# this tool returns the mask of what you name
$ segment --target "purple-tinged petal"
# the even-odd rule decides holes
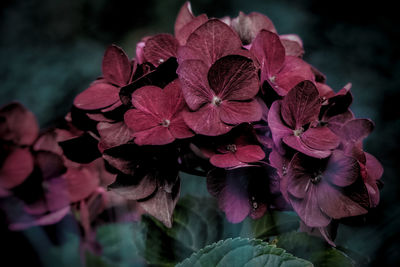
[[[101,122],[97,124],[97,129],[101,138],[100,142],[102,143],[103,147],[103,148],[107,149],[116,146],[124,144],[131,140],[133,138],[133,134],[124,122],[111,123],[105,122]]]
[[[288,167],[287,174],[287,186],[286,190],[294,197],[300,199],[304,199],[311,191],[311,187],[315,186],[313,185],[310,180],[310,175],[307,171],[307,168],[303,166],[302,161],[297,153],[293,158]]]
[[[19,185],[30,175],[33,170],[34,166],[34,162],[33,157],[29,150],[24,148],[17,148],[8,155],[0,168],[0,188],[7,189],[11,189]]]
[[[304,50],[302,41],[300,37],[298,35],[294,34],[287,34],[283,35],[279,35],[282,43],[285,48],[286,56],[293,56],[301,58],[304,54]]]
[[[293,135],[293,130],[287,127],[284,123],[281,118],[281,105],[282,101],[275,101],[272,105],[269,112],[268,117],[268,124],[270,128],[272,135],[273,140],[276,147],[281,153],[283,149],[282,146],[282,139],[286,136]]]
[[[160,125],[149,129],[133,133],[134,139],[135,137],[134,142],[139,145],[164,145],[172,142],[176,139],[172,135],[168,128]]]
[[[248,145],[244,146],[241,146],[237,147],[237,150],[235,154],[236,158],[240,161],[248,163],[255,162],[261,160],[265,158],[265,154],[261,147],[257,145]]]
[[[329,160],[326,169],[323,174],[323,176],[326,180],[335,185],[340,187],[344,187],[348,186],[352,184],[356,181],[360,174],[360,167],[356,159],[345,155],[342,151],[338,150],[334,150]]]
[[[44,189],[45,195],[44,194],[45,199],[46,207],[49,212],[53,212],[61,209],[70,205],[70,200],[68,191],[67,186],[67,181],[64,176],[59,176],[61,177],[54,178],[44,181],[42,185]]]
[[[222,154],[217,154],[213,155],[210,159],[210,163],[215,166],[221,168],[227,168],[239,166],[244,164],[243,163],[237,159],[233,153],[229,152],[228,153]]]
[[[284,63],[285,59],[285,49],[280,40],[278,35],[270,31],[262,30],[257,36],[254,40],[252,44],[251,51],[255,55],[259,62],[262,70],[266,71],[267,78],[272,79],[279,71],[282,67]]]
[[[373,180],[378,180],[382,177],[384,170],[380,162],[372,155],[366,152],[365,151],[366,161],[366,165],[365,167],[368,174],[371,178]]]
[[[232,20],[231,24],[233,28],[239,35],[241,39],[244,44],[250,44],[256,37],[261,30],[265,30],[276,33],[276,30],[272,22],[269,18],[262,14],[255,12],[253,12],[247,15],[243,12],[239,12],[239,16]]]
[[[347,110],[347,111],[338,115],[331,117],[327,119],[327,127],[334,133],[338,136],[341,136],[340,131],[341,127],[348,121],[354,119],[354,114],[349,110]],[[324,118],[321,119],[324,120]]]
[[[182,92],[186,102],[191,110],[196,110],[206,103],[212,101],[213,95],[212,91],[209,87],[207,75],[208,71],[208,67],[202,62],[198,60],[187,60],[180,64],[177,70],[178,75],[180,80],[182,84]]]
[[[105,108],[112,105],[120,100],[119,95],[119,88],[116,87],[108,83],[97,83],[92,85],[84,91],[77,95],[74,100],[74,104],[77,108],[87,110],[95,110]]]
[[[145,43],[144,49],[143,50],[145,61],[149,62],[156,66],[164,62],[171,57],[176,57],[179,44],[175,37],[169,34],[158,34],[148,39]]]
[[[260,104],[254,98],[251,102],[228,101],[223,101],[220,106],[220,119],[225,123],[234,125],[239,124],[245,122],[251,122],[260,120],[262,115],[262,110]]]
[[[207,104],[199,109],[198,111],[194,112],[187,111],[183,111],[183,117],[186,124],[196,133],[205,135],[214,136],[220,135],[228,132],[233,127],[226,124],[221,121],[220,116],[220,109],[212,104]]]
[[[282,117],[289,127],[296,130],[308,123],[309,123],[317,119],[319,114],[320,108],[320,102],[318,90],[312,82],[307,80],[298,84],[289,91],[287,95],[283,98],[281,110]]]
[[[142,111],[137,109],[129,109],[124,115],[124,121],[127,126],[134,132],[142,131],[145,130],[158,126],[161,121],[161,120],[157,118],[153,115]]]
[[[331,155],[331,150],[320,150],[312,148],[306,145],[301,139],[301,138],[294,135],[290,135],[283,137],[283,142],[292,148],[298,151],[311,157],[320,158],[325,158]]]
[[[210,19],[195,30],[189,37],[185,46],[192,52],[182,54],[178,51],[179,62],[191,59],[199,59],[204,62],[207,66],[211,66],[216,60],[226,55],[235,54],[235,51],[240,50],[242,45],[240,38],[228,25],[217,19]]]
[[[367,119],[354,119],[349,121],[341,128],[340,133],[342,139],[346,142],[356,143],[361,141],[371,133],[374,127],[374,123],[371,120]]]
[[[269,81],[278,94],[283,96],[287,94],[291,89],[301,82],[307,80],[314,81],[314,76],[311,70],[310,65],[301,59],[296,57],[290,56],[286,56],[284,64],[282,69],[276,74],[273,82]]]
[[[321,182],[318,186],[318,190],[316,190],[316,197],[318,200],[318,204],[322,211],[329,216],[334,219],[338,219],[353,216],[355,216],[367,213],[367,210],[366,210],[358,204],[346,196],[341,192],[333,187],[327,183]]]
[[[126,85],[129,81],[131,74],[131,65],[130,61],[128,57],[123,50],[123,49],[115,45],[110,45],[107,49],[104,55],[102,65],[102,70],[104,78],[109,82],[118,86],[122,86]]]
[[[339,137],[332,132],[328,127],[317,127],[315,128],[310,128],[300,135],[300,138],[303,143],[311,148],[319,150],[329,150],[334,149],[339,146],[340,142],[340,141]]]
[[[36,119],[33,113],[27,109],[21,104],[16,102],[13,102],[0,108],[0,140],[10,141],[18,145],[30,145],[34,142],[38,135],[39,131],[39,127]]]
[[[212,65],[208,73],[208,81],[210,86],[216,94],[219,97],[223,100],[246,100],[255,96],[259,89],[259,83],[256,69],[251,59],[242,56],[234,55],[230,55],[219,59]]]
[[[198,16],[192,20],[184,26],[177,32],[175,32],[175,35],[180,44],[181,45],[185,45],[187,40],[191,34],[192,33],[199,27],[203,24],[208,21],[207,15],[203,14]]]
[[[325,227],[331,222],[331,218],[327,215],[320,209],[319,202],[317,195],[320,191],[317,186],[310,186],[309,190],[304,199],[299,200],[291,198],[290,202],[295,211],[306,225],[310,227]]]

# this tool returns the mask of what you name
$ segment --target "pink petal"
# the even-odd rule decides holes
[[[220,108],[217,107],[211,104],[207,104],[199,109],[198,111],[194,112],[187,111],[183,111],[183,117],[186,124],[196,133],[205,135],[214,136],[220,135],[228,132],[232,127],[222,122],[220,118]]]
[[[18,145],[30,145],[34,142],[38,135],[39,131],[39,127],[36,119],[33,113],[27,109],[21,104],[16,102],[13,102],[9,104],[0,108],[0,140],[10,141]]]
[[[106,149],[116,146],[124,144],[131,140],[133,138],[133,134],[132,133],[128,127],[124,122],[111,123],[105,122],[101,122],[97,124],[97,129],[99,133],[103,147]]]
[[[192,12],[192,10],[190,2],[185,2],[180,9],[176,18],[174,28],[175,35],[178,39],[179,41],[178,34],[184,26],[191,22],[195,17]]]
[[[257,101],[254,99],[249,102],[229,101],[223,101],[220,106],[220,119],[225,123],[234,125],[239,124],[245,122],[250,122],[257,121],[261,119],[262,113],[261,107]]]
[[[320,103],[319,94],[317,89],[314,84],[310,81],[303,81],[290,90],[288,94],[284,98],[282,102],[281,112],[283,120],[287,123],[288,126],[294,130],[296,130],[308,123],[309,123],[317,119],[319,114],[320,108]]]
[[[379,161],[372,155],[366,152],[365,151],[366,161],[366,170],[368,174],[371,178],[373,180],[379,180],[383,174],[384,170],[383,167]]]
[[[129,58],[121,48],[115,45],[110,45],[107,49],[104,55],[102,65],[102,70],[104,78],[109,82],[118,86],[122,86],[126,85],[129,81],[131,74],[131,66]]]
[[[170,83],[163,89],[165,101],[166,101],[166,107],[168,108],[168,112],[165,113],[168,114],[168,118],[172,118],[175,114],[180,112],[185,106],[185,102],[182,91],[182,87],[180,81],[177,79]]]
[[[136,109],[129,109],[124,115],[124,121],[127,126],[134,132],[142,131],[145,130],[150,129],[159,125],[160,125],[161,119],[158,118],[151,114],[143,112],[143,111]]]
[[[65,175],[67,182],[68,190],[71,203],[72,202],[77,202],[86,198],[92,193],[93,193],[99,184],[99,178],[96,173],[87,167],[83,166],[78,168],[69,168]]]
[[[184,120],[183,117],[182,113],[180,113],[180,114],[172,119],[170,125],[169,124],[169,129],[172,135],[176,138],[182,139],[184,138],[188,138],[194,136],[194,134],[187,125]]]
[[[338,219],[353,216],[355,216],[367,213],[367,210],[366,210],[358,204],[327,183],[322,182],[318,186],[316,194],[317,194],[318,204],[322,211],[329,216],[334,219]]]
[[[144,51],[145,41],[141,40],[143,41],[138,42],[136,45],[136,56],[135,60],[137,60],[138,64],[143,64],[144,62]]]
[[[270,128],[272,135],[273,140],[276,147],[280,152],[283,152],[282,143],[282,139],[286,136],[292,135],[293,131],[284,124],[281,118],[281,105],[282,101],[275,101],[271,106],[268,116],[268,124]]]
[[[145,86],[138,89],[132,93],[132,103],[134,107],[141,111],[145,113],[151,114],[155,117],[163,120],[165,116],[169,117],[170,116],[168,107],[167,100],[162,89],[158,87],[149,85],[151,86]]]
[[[178,52],[179,62],[191,59],[201,59],[207,66],[211,66],[216,60],[226,55],[235,54],[235,51],[240,50],[242,44],[240,39],[236,33],[231,28],[221,21],[217,19],[211,19],[199,27],[190,35],[185,46],[192,52],[182,54]]]
[[[143,51],[144,53],[144,57],[146,61],[151,63],[155,66],[157,66],[164,62],[171,57],[176,57],[179,44],[175,37],[169,34],[159,34],[150,38],[146,41],[145,46]]]
[[[0,169],[0,188],[7,189],[11,189],[19,185],[30,175],[33,170],[34,166],[34,162],[33,157],[29,150],[30,149],[17,148],[8,155],[5,159]]]
[[[180,80],[182,84],[182,92],[186,102],[191,110],[196,110],[206,103],[212,101],[213,95],[212,91],[209,87],[207,76],[208,71],[208,67],[202,62],[198,60],[188,60],[181,63],[178,68],[177,71]]]
[[[283,65],[285,60],[285,49],[282,44],[280,40],[278,35],[270,31],[262,30],[253,41],[252,46],[250,51],[255,55],[261,65],[261,69],[266,71],[267,78],[271,78],[276,75]]]
[[[332,220],[321,210],[319,205],[319,201],[316,194],[319,194],[319,188],[312,185],[306,195],[304,199],[300,200],[294,199],[290,199],[290,202],[295,211],[306,225],[310,227],[323,227],[328,225]]]
[[[255,162],[261,160],[265,158],[265,154],[261,147],[257,145],[248,145],[244,146],[241,146],[237,147],[237,151],[235,153],[236,158],[240,161],[248,163]]]
[[[175,30],[175,35],[180,44],[181,45],[185,45],[188,38],[197,28],[203,24],[208,21],[207,15],[203,14],[202,14],[192,20],[184,26],[177,32]]]
[[[221,168],[227,168],[239,166],[244,164],[243,163],[237,159],[233,153],[229,152],[228,153],[222,154],[217,154],[213,155],[210,159],[210,163],[215,166]]]
[[[294,149],[298,151],[311,157],[320,158],[325,158],[331,155],[331,151],[329,150],[320,150],[312,148],[306,145],[299,137],[292,135],[288,135],[283,138],[283,142]]]
[[[168,128],[163,126],[158,126],[145,130],[136,132],[133,134],[134,138],[134,142],[139,145],[164,145],[172,142],[176,139],[172,135]]]
[[[262,14],[255,12],[253,12],[248,15],[242,12],[239,12],[239,16],[232,20],[232,26],[239,35],[242,41],[246,44],[250,44],[261,30],[265,30],[276,33],[276,30],[271,20],[267,17]]]
[[[309,64],[302,60],[296,57],[291,56],[287,56],[284,63],[283,67],[276,76],[274,82],[269,81],[272,85],[276,84],[277,85],[272,87],[275,89],[279,95],[285,95],[294,87],[301,82],[307,80],[314,81],[314,76],[312,72]]]
[[[216,94],[219,97],[224,100],[246,100],[255,96],[259,89],[259,82],[255,66],[251,60],[242,56],[234,55],[230,55],[219,59],[212,65],[208,73],[208,81],[210,86]]]
[[[340,140],[338,136],[333,133],[328,127],[318,127],[314,128],[310,128],[300,135],[300,138],[303,143],[311,148],[319,150],[330,150],[336,148],[340,144]]]
[[[303,44],[301,39],[298,35],[294,34],[287,34],[283,35],[279,35],[282,43],[285,48],[286,54],[286,56],[302,57],[304,53],[304,51]]]
[[[119,88],[107,83],[95,83],[88,88],[84,91],[77,95],[74,100],[74,104],[77,108],[87,110],[95,110],[104,108],[112,105],[120,100],[119,95]]]
[[[356,159],[346,156],[343,152],[339,150],[335,150],[329,159],[327,167],[323,174],[324,178],[335,185],[340,187],[344,187],[348,186],[352,184],[356,181],[360,174],[360,167]]]

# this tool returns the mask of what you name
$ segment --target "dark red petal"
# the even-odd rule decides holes
[[[201,59],[207,66],[211,66],[216,60],[226,55],[235,54],[235,51],[240,50],[242,45],[240,38],[228,25],[217,19],[211,19],[199,27],[189,36],[186,45],[190,50],[192,52],[182,54],[178,53],[180,62],[191,59]]]
[[[329,217],[320,209],[319,202],[317,195],[319,192],[319,188],[316,186],[311,186],[304,199],[300,200],[295,199],[291,198],[290,202],[295,211],[306,225],[310,227],[322,227],[327,226],[331,222],[331,218]]]
[[[166,106],[168,110],[166,113],[168,118],[172,119],[174,115],[180,112],[185,106],[185,102],[182,91],[180,81],[177,79],[168,84],[163,90],[164,94],[163,94],[166,104]]]
[[[172,226],[172,217],[174,209],[179,198],[180,190],[180,179],[178,179],[170,191],[166,191],[161,187],[159,187],[155,195],[149,199],[145,201],[139,203],[142,208],[149,214],[153,216],[164,224],[166,227],[171,228]]]
[[[340,140],[338,136],[333,133],[328,127],[318,127],[314,128],[310,128],[300,135],[300,138],[303,143],[311,148],[319,150],[328,150],[335,149],[340,144]]]
[[[175,30],[175,35],[177,39],[181,45],[185,45],[188,38],[191,34],[193,32],[200,26],[206,22],[207,22],[208,19],[207,16],[208,15],[202,14],[192,20],[184,26],[177,32]]]
[[[148,39],[145,43],[144,49],[143,50],[145,61],[152,63],[155,66],[157,66],[164,62],[171,57],[176,57],[179,44],[175,37],[169,34],[158,34]]]
[[[175,36],[178,36],[178,32],[186,25],[194,19],[195,17],[192,12],[191,5],[189,1],[188,1],[183,4],[178,13],[175,21],[174,30]]]
[[[374,127],[374,123],[371,120],[367,119],[354,119],[349,121],[343,126],[339,132],[340,132],[342,139],[346,142],[350,142],[355,143],[361,141],[371,133]]]
[[[254,40],[251,47],[250,51],[254,53],[260,64],[261,69],[265,70],[269,79],[275,76],[282,67],[284,63],[285,57],[285,49],[282,44],[278,35],[272,32],[263,30],[257,36]]]
[[[314,84],[310,81],[303,81],[290,90],[288,94],[284,98],[282,102],[281,112],[283,120],[285,121],[290,128],[296,130],[308,123],[309,123],[317,119],[319,114],[320,108],[320,103],[319,94],[317,89]]]
[[[317,194],[318,204],[322,211],[329,216],[334,219],[338,219],[353,216],[355,216],[367,213],[367,210],[366,210],[358,204],[327,183],[322,182],[318,186],[316,194]]]
[[[217,154],[213,155],[210,159],[210,163],[215,166],[221,168],[227,168],[239,166],[243,164],[242,162],[237,159],[233,153],[226,153],[224,154]]]
[[[301,58],[303,56],[304,52],[303,44],[301,39],[298,35],[294,34],[287,34],[283,35],[279,35],[282,43],[285,48],[286,54],[286,56],[292,56],[299,57]]]
[[[124,144],[131,140],[133,137],[133,135],[131,131],[128,127],[124,122],[111,123],[105,122],[101,122],[97,124],[97,129],[99,133],[103,147],[103,148],[107,149],[116,146]]]
[[[133,133],[134,139],[135,137],[134,142],[139,145],[164,145],[172,142],[176,139],[172,135],[168,128],[163,126],[158,126],[145,130]]]
[[[232,127],[232,126],[226,124],[221,121],[220,116],[220,109],[212,104],[207,104],[199,109],[198,111],[194,112],[187,111],[183,111],[183,117],[186,124],[196,133],[205,135],[214,136],[220,135],[228,132]]]
[[[123,49],[115,45],[110,45],[107,49],[104,55],[102,65],[102,70],[104,78],[109,82],[118,86],[122,86],[126,85],[129,81],[131,74],[131,66],[130,61],[128,57],[123,50]]]
[[[311,157],[320,158],[325,158],[331,155],[331,150],[320,150],[312,148],[306,145],[299,137],[293,135],[289,135],[284,137],[283,138],[283,142],[294,149],[298,151]]]
[[[261,147],[257,145],[245,145],[247,146],[243,146],[237,147],[237,150],[235,154],[236,158],[240,161],[248,163],[253,162],[255,162],[261,160],[265,158],[265,154]]]
[[[30,149],[17,148],[8,155],[4,161],[0,169],[0,188],[7,189],[11,189],[19,185],[30,175],[33,170],[34,166],[34,162],[33,157],[29,150]]]
[[[145,86],[138,89],[132,93],[132,103],[134,107],[141,111],[145,113],[152,114],[155,118],[159,118],[161,121],[166,116],[170,116],[169,111],[168,102],[167,104],[167,99],[164,95],[163,89],[155,86]]]
[[[220,118],[224,123],[236,125],[245,122],[251,122],[260,120],[262,115],[262,110],[260,104],[254,98],[251,102],[227,101],[223,101],[220,106]]]
[[[158,126],[160,124],[161,120],[155,117],[154,115],[143,112],[140,110],[136,109],[132,109],[127,111],[124,115],[124,121],[127,126],[134,132],[142,131],[148,129]]]
[[[76,202],[84,199],[94,192],[99,184],[99,178],[97,177],[97,173],[93,172],[91,169],[86,166],[75,168],[70,167],[65,175],[67,181],[69,196],[71,202]]]
[[[194,136],[194,134],[187,125],[184,120],[183,117],[182,113],[180,113],[180,114],[172,119],[170,125],[169,124],[169,129],[172,135],[176,138],[182,139],[183,138],[188,138]]]
[[[36,119],[33,113],[27,109],[21,104],[16,102],[13,102],[5,106],[1,107],[0,112],[0,140],[10,141],[18,145],[30,145],[34,142],[38,135],[39,131],[39,127]]]
[[[234,55],[230,55],[219,59],[212,65],[208,73],[208,81],[211,88],[217,96],[224,100],[246,100],[255,96],[259,89],[259,83],[256,69],[251,59],[242,56]]]
[[[204,104],[211,102],[213,97],[213,93],[209,86],[207,76],[208,71],[208,67],[202,62],[198,60],[187,60],[180,64],[177,70],[178,75],[180,80],[182,84],[182,92],[184,96],[185,100],[191,110],[196,110]]]
[[[328,181],[337,186],[341,187],[345,187],[350,185],[354,183],[360,174],[360,167],[356,159],[345,155],[341,150],[335,150],[329,159],[327,167],[322,176]]]
[[[277,84],[272,88],[276,89],[277,93],[281,95],[285,95],[294,87],[301,82],[307,80],[314,81],[314,76],[311,70],[311,66],[307,63],[301,59],[296,57],[291,56],[287,56],[284,63],[283,68],[276,75],[274,82],[269,81],[273,84]]]
[[[88,88],[84,91],[77,95],[74,100],[74,104],[77,108],[87,110],[93,110],[102,109],[112,105],[120,100],[119,95],[119,88],[107,83],[95,83]]]
[[[247,15],[243,12],[239,12],[239,16],[232,20],[231,24],[233,28],[239,35],[242,41],[246,44],[250,44],[261,30],[265,30],[277,33],[276,30],[272,22],[269,18],[264,15],[257,12],[253,12]]]
[[[268,124],[270,128],[272,135],[273,140],[276,147],[281,153],[282,151],[282,139],[286,136],[292,135],[293,131],[284,124],[281,118],[281,105],[282,101],[275,101],[272,105],[268,114]]]

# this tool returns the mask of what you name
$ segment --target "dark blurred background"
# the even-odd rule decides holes
[[[398,102],[400,98],[400,25],[397,10],[389,1],[361,2],[356,1],[282,0],[258,0],[233,1],[192,0],[194,14],[206,13],[211,17],[236,16],[239,11],[249,12],[256,11],[265,14],[271,18],[280,34],[297,33],[303,40],[306,52],[304,59],[328,75],[327,83],[337,90],[350,81],[353,85],[352,91],[355,99],[352,108],[357,117],[371,118],[376,124],[375,132],[365,141],[365,149],[381,161],[385,169],[383,180],[385,185],[381,193],[381,202],[378,208],[371,212],[361,227],[340,226],[338,243],[369,257],[373,266],[394,266],[399,263],[400,251],[400,155],[400,106]],[[70,108],[75,95],[85,89],[91,81],[101,74],[101,61],[105,48],[112,43],[122,46],[130,57],[134,56],[136,42],[146,35],[162,32],[172,32],[176,14],[184,0],[156,0],[134,1],[110,0],[1,0],[0,8],[0,106],[12,100],[19,100],[35,113],[42,127],[50,126],[56,119],[64,116]],[[22,249],[26,246],[20,243]]]

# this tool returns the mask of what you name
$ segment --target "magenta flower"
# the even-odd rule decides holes
[[[175,22],[174,29],[175,36],[178,41],[180,45],[185,45],[187,40],[191,33],[208,20],[207,15],[203,14],[199,15],[200,16],[195,17],[192,12],[190,2],[186,2],[181,8],[178,14]]]
[[[187,60],[181,63],[177,71],[182,84],[182,91],[186,101],[191,111],[184,112],[183,117],[188,126],[194,131],[199,134],[214,136],[226,133],[235,125],[245,122],[257,121],[261,119],[262,113],[260,105],[254,98],[260,88],[255,66],[251,60],[242,56],[234,55],[230,55],[219,59],[209,68],[201,60]]]
[[[132,104],[137,109],[132,109],[126,112],[124,116],[124,120],[127,126],[132,130],[135,141],[138,145],[164,145],[172,142],[177,138],[187,138],[194,135],[192,131],[188,128],[183,119],[181,111],[185,107],[185,103],[181,91],[180,81],[176,80],[168,84],[164,89],[154,86],[145,86],[135,91],[132,95]]]
[[[97,80],[91,84],[89,88],[79,94],[74,100],[74,104],[77,108],[87,110],[96,110],[109,108],[114,109],[121,105],[119,94],[120,87],[127,85],[130,81],[136,69],[136,63],[130,60],[123,50],[119,47],[115,45],[111,45],[107,49],[104,55],[102,65],[103,78]]]
[[[262,30],[257,36],[253,42],[250,50],[255,56],[260,64],[261,72],[261,76],[260,78],[261,82],[267,81],[271,86],[279,95],[283,96],[297,84],[304,80],[314,81],[314,75],[309,64],[295,56],[286,56],[286,51],[278,35],[270,31]]]
[[[321,106],[318,91],[313,83],[309,81],[305,81],[300,83],[296,86],[284,97],[282,101],[275,101],[271,107],[268,118],[268,122],[271,129],[273,140],[278,150],[283,151],[282,142],[294,149],[311,157],[322,158],[328,157],[331,153],[332,149],[335,149],[339,144],[339,138],[326,126],[322,126],[318,125],[314,128],[313,124],[317,121]]]
[[[300,154],[295,155],[289,165],[287,175],[282,177],[285,181],[283,190],[287,191],[287,199],[305,224],[310,227],[323,227],[328,225],[332,219],[337,219],[364,214],[367,212],[364,205],[369,200],[360,199],[356,200],[356,196],[361,195],[354,187],[350,187],[360,178],[360,167],[356,159],[345,155],[342,151],[336,150],[332,153],[329,159],[320,160],[309,158]]]

